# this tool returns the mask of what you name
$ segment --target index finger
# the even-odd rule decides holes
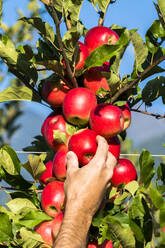
[[[103,137],[98,135],[96,138],[98,143],[98,145],[95,155],[91,161],[95,161],[98,162],[99,160],[99,164],[103,164],[101,165],[105,164],[108,154],[109,147],[107,141]]]

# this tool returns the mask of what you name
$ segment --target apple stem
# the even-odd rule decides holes
[[[64,47],[62,40],[60,29],[60,23],[55,9],[53,5],[53,1],[51,0],[50,1],[50,7],[47,7],[47,8],[49,12],[49,8],[51,8],[51,17],[52,17],[56,28],[56,32],[59,45],[61,53],[63,57],[65,63],[67,75],[70,80],[72,83],[73,88],[77,88],[78,86],[77,81],[71,69],[68,58],[67,57],[65,52]]]
[[[140,74],[131,82],[128,82],[126,86],[122,88],[120,88],[118,92],[115,94],[114,95],[111,99],[111,103],[113,103],[117,100],[119,96],[128,90],[132,88],[134,88],[132,87],[138,83],[140,82],[138,81],[142,81],[144,76],[156,66],[164,60],[165,60],[165,55],[164,55],[158,59],[153,63],[149,66]]]

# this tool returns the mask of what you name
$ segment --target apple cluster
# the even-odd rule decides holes
[[[65,202],[64,183],[66,176],[66,155],[68,151],[73,151],[78,157],[80,167],[84,166],[89,163],[95,154],[97,149],[97,135],[103,136],[107,141],[109,146],[109,150],[117,159],[118,163],[114,170],[113,176],[111,180],[112,186],[117,187],[124,183],[126,184],[131,181],[136,179],[137,175],[134,165],[127,159],[120,158],[120,140],[118,136],[121,132],[127,129],[131,122],[131,114],[128,103],[119,107],[115,105],[97,102],[96,93],[100,87],[110,91],[107,80],[101,74],[102,71],[110,71],[110,63],[106,61],[102,67],[92,68],[85,73],[84,78],[84,87],[80,87],[71,89],[63,81],[59,84],[48,81],[45,82],[42,89],[42,96],[51,106],[54,110],[44,121],[42,125],[41,132],[50,148],[55,152],[54,158],[46,164],[46,169],[40,178],[41,183],[44,187],[41,197],[41,202],[42,208],[47,214],[53,218],[51,221],[43,222],[34,229],[41,235],[44,242],[52,246],[58,232],[63,219],[63,214]],[[115,32],[105,27],[94,27],[88,31],[85,37],[85,44],[79,42],[79,59],[76,64],[75,70],[80,70],[84,68],[84,62],[88,55],[96,48],[104,44],[115,44],[119,38]],[[113,246],[111,241],[105,241],[102,245],[94,244],[88,244],[88,248],[97,247],[108,248]]]

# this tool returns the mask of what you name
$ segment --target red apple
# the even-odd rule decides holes
[[[45,164],[46,169],[40,177],[39,180],[41,183],[46,184],[48,183],[48,179],[53,177],[53,161],[51,160],[49,161]]]
[[[42,239],[46,244],[44,245],[42,247],[47,247],[49,246],[44,246],[47,244],[49,244],[51,246],[53,246],[54,241],[52,229],[52,225],[53,221],[51,220],[52,221],[47,221],[43,222],[35,227],[34,229],[42,238]]]
[[[80,46],[79,48],[79,52],[78,57],[76,63],[77,61],[75,68],[76,71],[80,70],[84,68],[84,63],[85,59],[89,56],[89,52],[87,46],[81,42],[78,42],[79,46]]]
[[[56,178],[60,179],[61,180],[65,179],[66,175],[66,157],[67,151],[63,150],[59,150],[61,151],[58,151],[55,155],[53,159],[53,172]]]
[[[69,151],[73,151],[77,156],[81,167],[82,166],[83,166],[89,163],[89,162],[93,157],[95,154],[97,149],[97,145],[96,138],[97,134],[92,130],[88,129],[84,129],[72,135],[69,141],[68,146]]]
[[[41,132],[44,137],[45,134],[45,128],[48,122],[55,116],[56,116],[56,113],[55,112],[51,112],[46,118],[43,123],[41,128]]]
[[[103,248],[113,248],[113,244],[112,241],[108,240],[106,240],[98,247]]]
[[[63,103],[63,113],[66,120],[72,124],[80,126],[84,126],[88,124],[89,118],[90,113],[91,109],[97,105],[97,100],[95,94],[88,89],[79,87],[80,88],[75,88],[69,91],[65,97]]]
[[[97,66],[96,69],[88,70],[84,76],[84,86],[89,89],[95,94],[96,94],[100,87],[101,89],[101,87],[109,91],[110,89],[106,78],[102,75],[101,71],[97,70]]]
[[[97,241],[93,241],[89,243],[87,247],[88,248],[99,248],[98,242]]]
[[[136,180],[137,176],[137,173],[135,168],[133,164],[130,160],[126,159],[119,159],[118,162],[117,166],[114,168],[113,175],[111,179],[111,181],[112,185],[116,187],[120,184],[124,183],[126,184],[134,180]]]
[[[52,229],[54,238],[56,238],[59,232],[63,219],[63,213],[61,212],[53,219],[52,224]]]
[[[126,130],[129,126],[131,122],[131,112],[128,104],[126,104],[120,107],[120,108],[122,111],[124,118],[124,129],[122,130]]]
[[[119,37],[116,32],[106,27],[101,26],[97,26],[95,27],[94,27],[87,32],[85,36],[85,45],[87,46],[90,53],[95,49],[100,46],[104,44],[108,44],[113,45],[118,41]]]
[[[99,104],[94,108],[93,108],[90,114],[90,123],[91,129],[95,131],[98,134],[106,138],[114,137],[122,131],[124,126],[124,118],[121,110],[116,106],[108,104]]]
[[[44,211],[50,216],[55,217],[62,211],[64,204],[65,197],[64,190],[64,183],[59,181],[53,181],[49,183],[48,183],[43,190],[41,197],[41,204]]]
[[[45,127],[44,134],[45,139],[47,143],[50,147],[52,149],[55,151],[63,150],[67,150],[68,138],[69,140],[69,135],[66,130],[66,122],[63,117],[62,115],[57,115],[59,114],[55,115],[47,121],[47,123]]]
[[[117,160],[119,158],[120,154],[120,141],[118,137],[116,136],[108,139],[109,150],[116,158]]]
[[[65,96],[70,89],[65,82],[61,80],[62,81],[51,81],[47,80],[49,81],[45,81],[42,88],[42,96],[46,102],[54,108],[61,107]]]

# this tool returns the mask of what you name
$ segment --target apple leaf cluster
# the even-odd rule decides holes
[[[161,103],[165,104],[165,83],[162,75],[151,80],[150,77],[164,72],[165,70],[161,64],[165,59],[165,50],[163,46],[165,39],[165,6],[163,0],[159,0],[155,5],[158,16],[146,33],[144,42],[136,29],[129,30],[125,27],[113,25],[108,29],[111,33],[115,32],[115,43],[111,40],[98,46],[82,59],[83,65],[79,69],[75,68],[84,54],[83,45],[78,42],[80,38],[85,37],[88,31],[79,17],[81,8],[83,8],[83,0],[74,1],[70,0],[64,1],[44,1],[43,9],[53,20],[56,30],[39,15],[38,6],[35,0],[29,2],[29,8],[34,10],[29,18],[20,15],[19,24],[12,31],[2,23],[2,33],[0,37],[0,57],[7,66],[9,70],[19,81],[0,92],[0,102],[6,102],[6,108],[9,101],[34,101],[42,104],[46,102],[53,110],[58,112],[55,105],[49,102],[48,98],[43,95],[43,88],[47,86],[47,82],[52,81],[52,87],[57,88],[63,87],[70,92],[78,88],[84,88],[85,78],[90,73],[96,70],[107,83],[94,90],[99,104],[113,104],[120,107],[128,101],[131,108],[141,102],[146,105],[152,104],[159,97],[163,98]],[[163,161],[156,167],[152,156],[148,151],[143,150],[137,163],[138,179],[111,189],[107,194],[99,210],[94,217],[89,234],[89,240],[101,244],[106,240],[111,240],[114,247],[164,247],[165,243],[165,203],[164,199],[165,187],[165,165]],[[42,247],[44,241],[36,231],[36,226],[47,221],[53,221],[52,214],[47,215],[41,199],[47,186],[43,187],[41,177],[46,170],[46,162],[53,158],[57,150],[51,151],[42,136],[36,136],[31,146],[24,149],[28,150],[37,152],[44,151],[49,154],[35,155],[29,155],[27,163],[22,164],[14,150],[8,144],[0,149],[0,180],[6,183],[9,187],[0,187],[0,189],[7,189],[11,200],[5,206],[0,206],[0,247],[14,247],[33,248]],[[133,45],[135,58],[132,73],[121,78],[119,73],[120,65],[124,57],[126,50],[131,43]],[[99,16],[99,27],[103,27],[108,9],[115,1],[105,0],[88,1],[93,5]],[[58,132],[58,139],[64,147],[68,136],[76,132],[77,128],[68,123],[62,127],[65,131],[62,138]],[[29,44],[28,39],[32,39],[32,34],[35,29],[36,35],[35,45]],[[62,38],[60,30],[61,23],[66,25],[66,31]],[[140,85],[143,80],[146,85],[141,90]],[[126,136],[126,131],[120,134],[124,140]],[[55,183],[57,178],[53,176],[49,179]],[[16,118],[20,114],[18,110],[12,118]],[[54,143],[56,133],[54,129],[52,135]],[[25,177],[26,172],[31,177],[31,181]],[[62,97],[59,92],[54,98]],[[54,115],[64,121],[62,116],[58,117],[58,113]],[[43,136],[46,129],[42,128]]]

